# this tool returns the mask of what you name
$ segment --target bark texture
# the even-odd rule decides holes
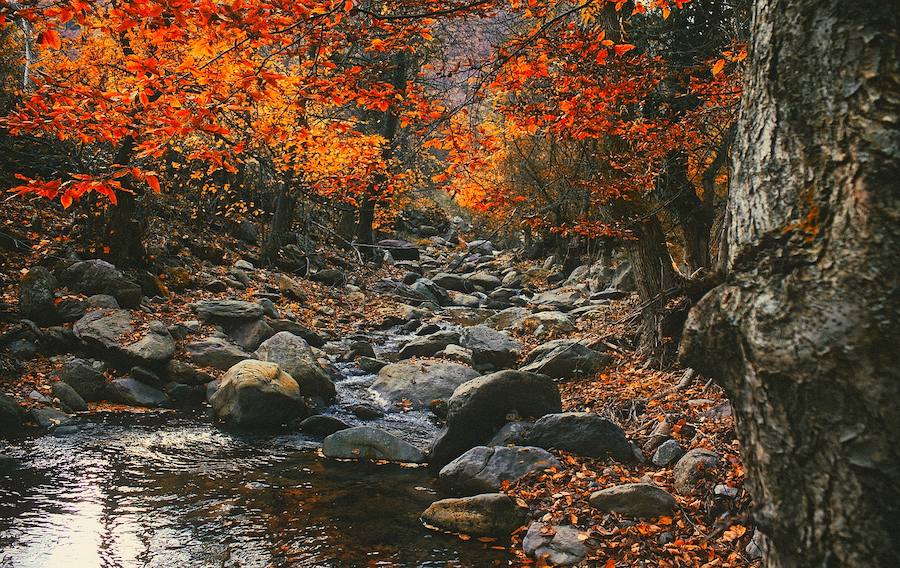
[[[900,157],[898,128],[897,9],[893,3],[880,1],[845,2],[836,0],[758,0],[754,1],[752,59],[735,143],[727,225],[727,279],[695,305],[686,324],[681,354],[684,363],[719,380],[732,399],[758,523],[769,538],[769,566],[782,567],[899,566],[900,558],[895,532],[900,504],[900,371],[895,356],[900,341],[898,304],[898,186]]]

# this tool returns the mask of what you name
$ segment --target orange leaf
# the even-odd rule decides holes
[[[52,29],[48,29],[42,33],[39,42],[41,46],[45,47],[49,47],[58,51],[61,47],[61,39],[59,35],[56,31]]]
[[[714,65],[713,65],[711,70],[713,75],[714,76],[718,75],[723,69],[725,65],[725,60],[723,59],[718,59]]]
[[[160,193],[161,190],[159,182],[156,176],[151,175],[147,175],[146,180],[151,189],[155,193]]]
[[[616,55],[620,56],[636,48],[636,46],[632,44],[620,44],[614,46],[614,50]]]

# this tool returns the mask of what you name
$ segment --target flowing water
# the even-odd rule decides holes
[[[220,429],[206,415],[163,412],[140,414],[98,414],[82,417],[76,429],[65,427],[54,433],[22,436],[0,442],[0,465],[0,567],[44,568],[135,567],[398,566],[506,566],[507,554],[475,539],[464,541],[423,528],[417,517],[438,497],[433,478],[422,468],[327,460],[317,454],[319,441],[301,434],[238,433]],[[438,428],[426,412],[393,413],[368,424],[388,430],[424,448]],[[344,409],[350,403],[374,400],[368,386],[375,379],[352,365],[340,367],[348,377],[338,382],[338,403],[328,411],[354,425],[359,422]]]

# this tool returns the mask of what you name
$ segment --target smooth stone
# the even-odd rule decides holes
[[[409,463],[420,463],[424,461],[425,457],[422,451],[411,444],[392,435],[382,430],[365,426],[359,426],[342,430],[328,436],[323,440],[323,454],[331,458],[382,460]]]
[[[477,536],[507,536],[525,523],[527,516],[526,510],[517,506],[515,502],[507,495],[502,493],[489,493],[468,497],[444,499],[432,503],[421,516],[422,521],[427,525],[446,531]]]
[[[595,492],[591,495],[589,501],[591,506],[606,512],[612,512],[631,517],[652,517],[669,516],[673,514],[677,506],[674,498],[666,491],[653,485],[645,483],[631,483],[611,487]]]
[[[540,448],[533,447],[501,446],[497,447],[475,446],[442,468],[439,474],[441,486],[453,494],[462,495],[471,495],[502,490],[504,481],[515,482],[531,473],[544,470],[551,467],[562,468],[561,464],[552,454]]]

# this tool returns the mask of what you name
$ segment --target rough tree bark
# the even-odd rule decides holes
[[[292,186],[293,176],[286,176],[286,179],[281,182],[276,200],[274,215],[266,241],[261,252],[261,257],[266,264],[273,264],[284,242],[285,237],[292,225],[297,203],[297,197]]]
[[[900,135],[898,131],[898,11],[893,3],[873,0],[756,0],[754,5],[752,59],[736,138],[729,200],[727,279],[695,305],[686,324],[681,352],[684,363],[719,380],[732,400],[758,526],[769,538],[769,565],[777,567],[899,566],[900,558],[895,531],[900,505],[900,369],[895,358],[900,339],[897,251],[900,246],[900,194]]]
[[[102,238],[104,245],[109,247],[108,259],[119,267],[142,266],[146,261],[146,250],[144,246],[144,239],[147,225],[141,202],[141,196],[128,175],[121,179],[124,191],[117,192],[117,204],[108,208]],[[135,139],[129,136],[123,139],[114,157],[113,163],[118,166],[125,166],[131,163],[135,146]]]

